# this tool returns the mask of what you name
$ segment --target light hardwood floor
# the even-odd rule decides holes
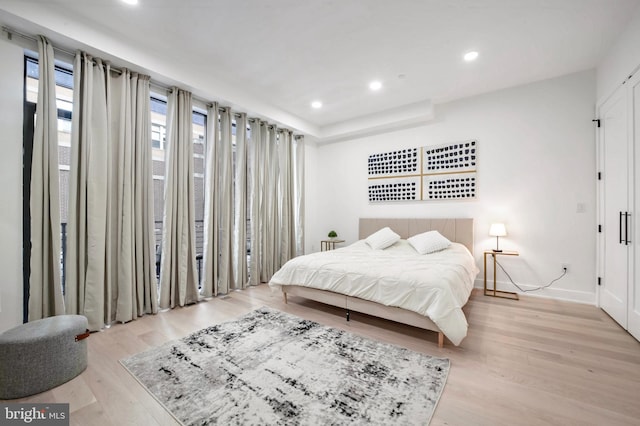
[[[70,403],[71,425],[176,425],[175,421],[120,364],[118,360],[210,325],[234,318],[264,305],[328,325],[432,355],[451,358],[451,368],[448,381],[431,423],[437,425],[640,425],[640,345],[601,310],[591,306],[525,296],[516,301],[486,297],[476,290],[464,309],[471,327],[466,338],[458,348],[446,341],[443,349],[437,347],[437,334],[354,313],[348,323],[339,309],[291,296],[287,305],[264,284],[194,305],[144,317],[130,323],[115,325],[103,332],[93,333],[88,340],[89,365],[86,371],[70,382],[50,391],[18,401]]]

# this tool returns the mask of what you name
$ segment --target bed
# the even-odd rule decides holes
[[[468,325],[462,309],[469,298],[478,269],[473,258],[473,219],[393,219],[361,218],[359,225],[359,241],[344,248],[297,257],[286,263],[272,278],[269,283],[272,289],[282,292],[286,304],[291,294],[345,309],[348,321],[350,310],[437,332],[439,346],[443,347],[445,335],[454,345],[459,345],[466,335]],[[411,236],[435,229],[452,242],[450,248],[431,254],[419,255],[406,240]],[[402,240],[383,250],[373,250],[363,241],[366,237],[387,226],[401,236]]]

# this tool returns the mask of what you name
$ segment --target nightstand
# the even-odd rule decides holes
[[[334,250],[337,243],[343,243],[346,241],[344,240],[336,239],[333,239],[329,240],[321,240],[321,251],[325,251]]]
[[[514,251],[503,251],[497,252],[492,250],[484,251],[484,295],[488,296],[519,300],[518,294],[514,292],[510,292],[506,291],[496,290],[496,282],[497,256],[519,256],[519,253]],[[493,288],[488,290],[487,285],[487,257],[488,255],[492,256],[493,260]]]

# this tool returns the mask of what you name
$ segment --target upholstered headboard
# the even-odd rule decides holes
[[[437,219],[415,218],[408,219],[390,218],[360,218],[359,225],[359,238],[363,239],[380,229],[387,226],[402,237],[401,238],[406,239],[414,235],[427,231],[436,230],[451,241],[465,245],[473,255],[474,238],[473,219],[468,218],[456,219]]]

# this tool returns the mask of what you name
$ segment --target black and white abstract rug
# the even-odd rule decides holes
[[[210,327],[121,361],[136,379],[184,425],[268,425],[413,424],[428,424],[446,382],[450,364],[448,359],[436,358],[399,347],[375,341],[268,308],[263,307],[235,320]]]

